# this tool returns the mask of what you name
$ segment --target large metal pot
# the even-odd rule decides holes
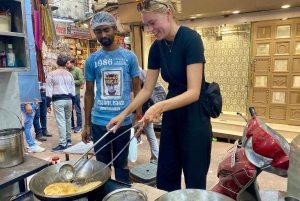
[[[234,201],[234,200],[224,195],[214,192],[206,190],[194,189],[182,189],[180,190],[174,191],[161,196],[155,201],[191,201],[189,200],[198,201]]]
[[[8,129],[0,130],[0,168],[6,168],[18,165],[24,162],[24,150],[22,133],[22,129],[20,128],[12,128]]]
[[[49,185],[55,183],[61,182],[58,176],[58,172],[60,167],[65,164],[74,164],[75,161],[69,161],[52,165],[46,168],[34,175],[30,181],[29,186],[30,190],[34,193],[36,197],[42,200],[52,201],[63,200],[75,200],[81,198],[87,197],[92,194],[98,192],[104,191],[104,185],[111,175],[111,171],[108,167],[99,172],[98,171],[105,167],[105,164],[99,161],[89,160],[77,173],[76,180],[82,180],[82,181],[91,179],[91,178],[95,181],[101,181],[102,183],[89,191],[84,193],[79,193],[71,195],[63,196],[49,196],[44,194],[44,189]],[[86,162],[83,159],[82,162]]]

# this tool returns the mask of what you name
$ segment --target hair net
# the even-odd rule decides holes
[[[93,29],[94,29],[99,26],[103,25],[116,26],[116,21],[115,19],[110,13],[106,12],[99,12],[95,14],[92,19],[91,18],[90,24],[92,28]]]

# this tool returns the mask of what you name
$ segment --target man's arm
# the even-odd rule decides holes
[[[51,75],[48,75],[48,76],[46,80],[46,91],[47,107],[47,112],[49,112],[50,114],[51,110],[51,104],[53,92],[53,85],[51,77]]]
[[[140,91],[141,90],[140,79],[139,77],[134,77],[133,79],[132,77],[132,81],[133,89],[134,96],[135,98]],[[138,116],[142,116],[142,104],[141,106],[137,108],[136,113],[137,118]]]
[[[94,81],[87,81],[86,84],[86,90],[84,96],[84,102],[85,120],[84,129],[81,135],[82,135],[82,141],[85,143],[89,143],[91,139],[90,140],[91,124],[91,112],[94,102]]]
[[[86,83],[86,89],[84,97],[85,116],[85,125],[91,125],[91,112],[94,102],[94,96],[95,98],[94,89],[94,82],[88,81]]]
[[[81,86],[82,85],[84,80],[83,79],[83,74],[81,69],[79,68],[78,67],[77,71],[76,75],[77,73],[77,79],[74,79],[74,82],[76,86]]]

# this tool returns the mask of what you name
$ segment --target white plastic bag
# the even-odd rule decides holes
[[[130,143],[129,145],[129,149],[128,160],[131,162],[136,162],[137,158],[137,139],[135,136]],[[134,135],[134,128],[132,128],[131,131],[131,135],[130,140]]]

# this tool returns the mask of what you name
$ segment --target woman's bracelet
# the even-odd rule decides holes
[[[136,115],[136,119],[142,119],[142,115],[138,115],[140,114]]]

